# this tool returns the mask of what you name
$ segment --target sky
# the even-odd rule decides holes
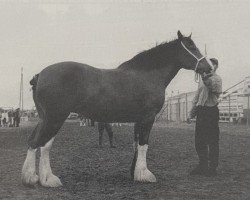
[[[218,74],[222,77],[224,90],[250,75],[250,11],[250,1],[219,1],[211,0],[201,1],[195,0],[157,1],[149,0],[145,1],[139,0],[108,1],[52,0],[28,1],[0,0],[0,103],[0,107],[10,107],[17,108],[19,103],[20,73],[22,66],[24,75],[23,83],[24,91],[24,108],[29,109],[34,106],[29,81],[34,75],[49,65],[63,61],[74,61],[88,64],[100,68],[114,68],[123,62],[131,58],[140,52],[152,48],[157,44],[177,38],[177,31],[179,30],[185,35],[189,35],[192,31],[192,39],[203,54],[206,43],[208,56],[218,58],[219,62]],[[194,81],[194,71],[181,70],[167,88],[167,94],[175,94],[197,90],[197,85]]]

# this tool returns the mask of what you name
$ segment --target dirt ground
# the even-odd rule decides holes
[[[148,167],[155,175],[157,179],[157,183],[134,183],[130,177],[130,166],[133,156],[132,142],[133,138],[132,134],[133,128],[130,126],[114,127],[116,149],[109,149],[107,134],[104,139],[105,141],[103,149],[98,147],[98,140],[97,127],[80,127],[78,123],[73,122],[64,124],[55,141],[51,153],[51,164],[53,172],[61,179],[64,187],[56,188],[45,188],[37,185],[33,188],[28,188],[22,185],[20,179],[21,170],[26,154],[27,147],[26,142],[29,135],[35,124],[30,122],[24,124],[19,128],[0,128],[0,199],[37,200],[43,199],[50,200],[54,200],[61,199],[65,200],[78,199],[94,200],[119,199],[156,199],[160,200],[169,199],[185,199],[189,200],[194,199],[214,199],[238,200],[250,199],[250,129],[243,126],[221,125],[220,158],[219,175],[213,178],[199,177],[191,177],[187,174],[195,166],[197,159],[194,147],[194,124],[189,125],[183,124],[167,124],[159,123],[155,125],[151,133],[148,155]]]

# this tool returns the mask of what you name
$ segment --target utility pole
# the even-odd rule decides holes
[[[228,98],[229,96],[228,104],[229,102],[229,114],[228,112],[229,116],[229,125],[231,121],[230,122],[231,116],[231,96],[229,94]]]
[[[185,95],[185,105],[186,109],[184,110],[186,110],[186,114],[185,117],[186,117],[185,121],[187,121],[188,115],[188,103],[187,92]]]
[[[22,112],[23,110],[23,104],[24,106],[23,97],[23,66],[21,69],[21,76],[20,85],[19,100],[19,107]]]
[[[249,102],[250,103],[249,99],[250,95],[247,95],[248,100],[248,104],[247,115],[247,127],[249,124],[249,117],[250,117],[249,115],[250,111],[249,113],[250,109],[249,111],[250,106]]]

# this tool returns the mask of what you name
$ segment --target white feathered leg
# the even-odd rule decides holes
[[[141,147],[138,143],[138,155],[135,168],[134,175],[134,181],[147,182],[156,182],[156,177],[148,170],[146,161],[146,157],[148,146],[147,144],[146,144],[142,146]]]
[[[49,153],[52,146],[52,144],[54,140],[54,138],[53,138],[43,147],[41,147],[41,155],[39,165],[39,173],[40,183],[42,186],[49,187],[57,187],[62,186],[62,184],[59,178],[53,174],[51,169],[50,162]]]
[[[21,179],[22,179],[22,183],[26,185],[35,185],[38,181],[39,178],[38,177],[36,173],[36,168],[35,164],[36,156],[36,150],[38,149],[30,149],[32,148],[28,149],[27,154],[22,170]]]

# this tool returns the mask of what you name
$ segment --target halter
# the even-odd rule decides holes
[[[196,55],[195,55],[184,45],[182,41],[181,40],[181,44],[185,50],[197,60],[197,62],[194,70],[196,73],[195,78],[195,82],[197,82],[198,81],[199,83],[199,74],[198,76],[197,69],[200,61],[206,58],[206,55],[201,57],[202,58],[197,58]]]

